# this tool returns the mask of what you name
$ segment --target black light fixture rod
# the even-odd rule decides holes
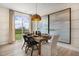
[[[37,13],[37,2],[36,4],[36,15]]]

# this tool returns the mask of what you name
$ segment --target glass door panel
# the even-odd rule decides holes
[[[21,40],[22,36],[22,17],[20,16],[15,16],[15,39],[17,40]]]

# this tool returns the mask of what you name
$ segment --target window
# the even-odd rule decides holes
[[[42,19],[38,24],[38,31],[41,31],[41,33],[47,33],[48,35],[48,16],[43,16]]]
[[[70,16],[71,17],[70,13],[71,15],[70,11],[72,10],[69,8],[67,9],[54,13],[50,15],[49,14],[50,20],[50,25],[49,23],[50,26],[49,31],[50,29],[49,33],[50,31],[50,35],[55,34],[56,34],[60,35],[61,39],[58,40],[64,43],[71,43],[71,25],[70,27],[71,21],[69,20],[71,20]]]

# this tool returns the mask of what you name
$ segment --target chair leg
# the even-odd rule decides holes
[[[48,43],[48,40],[46,40],[46,43]]]
[[[25,51],[28,46],[27,44],[25,48]]]
[[[26,53],[27,53],[29,49],[28,45],[27,47],[26,45],[25,52]],[[27,49],[26,50],[26,48],[27,48]]]
[[[32,56],[34,48],[34,46],[32,47],[31,56]]]
[[[36,45],[37,49],[39,49],[38,45]]]
[[[25,41],[24,43],[21,49],[23,49],[23,48],[25,44]]]

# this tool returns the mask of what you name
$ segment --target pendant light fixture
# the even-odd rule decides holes
[[[37,14],[37,2],[36,4],[36,14],[32,15],[31,18],[32,21],[40,21],[41,20],[41,16]]]

